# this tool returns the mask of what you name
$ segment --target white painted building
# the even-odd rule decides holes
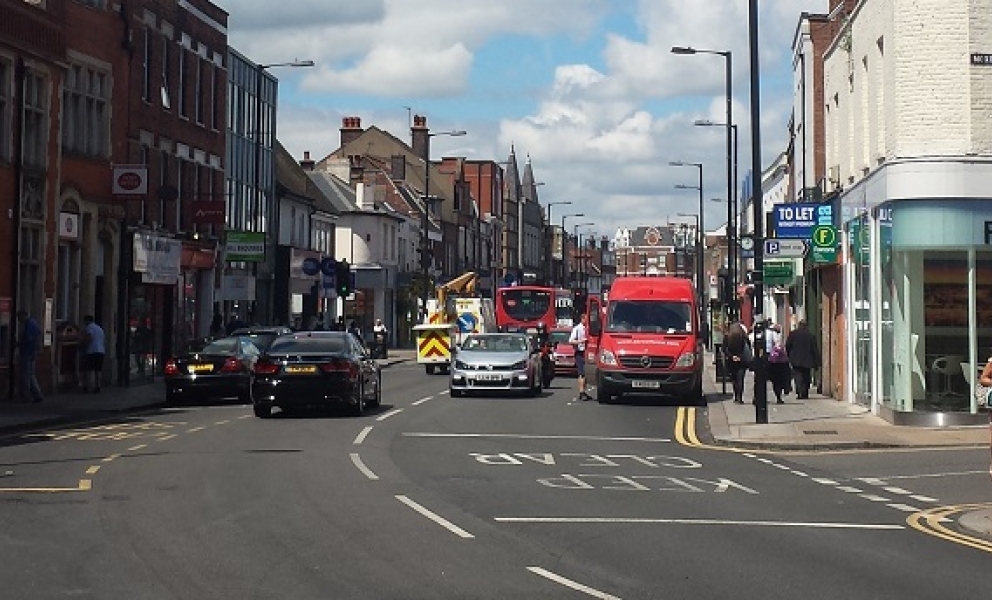
[[[840,33],[824,56],[824,82],[827,191],[840,190],[848,348],[848,400],[863,403],[892,422],[966,423],[978,416],[970,388],[992,344],[992,98],[992,0],[862,0],[849,15],[837,10],[833,16],[844,23]]]

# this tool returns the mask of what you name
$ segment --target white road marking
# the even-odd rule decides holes
[[[120,457],[122,455],[118,454],[112,454],[102,459],[102,462],[110,462]]]
[[[762,463],[770,465],[774,464],[774,463],[771,459],[765,458],[758,458],[757,460]]]
[[[99,466],[91,466],[86,470],[86,474],[91,475],[95,474],[99,471],[101,467]]]
[[[434,397],[432,396],[428,396],[413,402],[412,405],[414,406],[418,406],[432,399]]]
[[[350,456],[353,463],[359,471],[363,473],[368,479],[373,480],[377,480],[380,478],[366,466],[362,460],[359,454],[355,453],[351,453]]]
[[[366,426],[358,435],[354,440],[353,445],[361,445],[370,432],[372,431],[373,427],[371,426]]]
[[[910,498],[918,501],[932,503],[938,503],[939,501],[938,499],[922,495],[911,495]]]
[[[607,517],[495,517],[494,521],[504,523],[539,524],[667,524],[690,525],[718,525],[741,526],[774,527],[803,527],[821,529],[893,530],[901,530],[906,528],[902,525],[888,524],[849,523],[769,521],[741,521],[706,519],[633,518]]]
[[[855,478],[858,480],[870,485],[883,486],[887,484],[880,478],[867,477],[865,478]]]
[[[846,492],[851,493],[855,493],[859,494],[864,491],[859,488],[848,486],[837,486],[836,489]]]
[[[405,504],[417,512],[452,532],[462,538],[474,538],[473,535],[455,525],[449,521],[430,511],[404,495],[396,495],[395,497],[401,502]]]
[[[835,481],[830,479],[820,478],[813,478],[813,481],[825,485],[834,485],[835,487],[839,483]]]
[[[794,474],[801,477],[809,477],[809,475],[807,473],[799,471],[793,470],[794,471],[790,471]]]
[[[886,491],[893,494],[902,495],[909,495],[913,493],[908,490],[901,488],[892,486],[889,486],[882,488]]]
[[[218,425],[223,425],[228,423],[230,421],[228,420],[219,420],[221,421],[217,421],[213,424]]]
[[[449,390],[444,390],[438,393],[441,395],[448,394],[449,392]]]
[[[891,503],[886,505],[889,507],[906,512],[913,513],[919,512],[923,509],[904,504],[896,503]]]
[[[871,494],[859,494],[859,496],[867,500],[877,502],[887,502],[891,501],[888,498]]]
[[[136,451],[144,448],[148,445],[144,444],[138,444],[140,445],[133,446],[127,449],[130,451]]]
[[[539,567],[533,566],[526,568],[531,572],[564,586],[584,593],[590,596],[604,600],[620,600],[619,597],[604,593],[587,586],[578,583]]]
[[[893,479],[907,479],[928,478],[941,477],[960,476],[983,475],[987,474],[989,472],[982,470],[984,471],[971,471],[959,472],[937,473],[921,474],[911,475],[900,475],[886,476],[884,480]]]
[[[406,437],[441,438],[489,438],[538,439],[573,440],[602,441],[625,441],[638,442],[667,443],[672,441],[666,438],[622,437],[589,436],[567,435],[541,435],[486,433],[443,433],[410,432],[401,434]]]
[[[191,433],[200,431],[205,429],[207,427],[203,426],[197,426],[199,427],[194,427],[187,430],[187,433]]]
[[[775,467],[782,470],[791,470],[791,467],[790,467],[786,465],[778,464],[774,464]]]
[[[404,410],[401,408],[397,408],[382,415],[376,418],[377,421],[382,421],[388,418],[400,413]]]
[[[174,438],[178,436],[175,434],[169,434],[158,438],[157,441],[166,441]]]

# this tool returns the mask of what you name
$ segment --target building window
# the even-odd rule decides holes
[[[187,52],[184,47],[180,47],[178,58],[179,58],[178,71],[178,88],[177,92],[179,105],[178,110],[180,116],[188,118],[187,95],[186,85],[187,80],[186,65],[187,62],[186,57]]]
[[[140,164],[144,165],[147,171],[150,161],[150,148],[143,144],[140,148]],[[139,218],[139,222],[143,224],[146,223],[147,213],[147,207],[146,202],[139,202],[140,207]]]
[[[143,52],[142,75],[142,99],[146,102],[151,102],[151,84],[152,78],[151,74],[152,46],[149,28],[145,27],[143,31]]]
[[[169,154],[166,150],[160,150],[159,167],[159,189],[163,189],[169,182],[168,176],[170,163]],[[159,195],[159,209],[157,217],[158,224],[163,227],[166,227],[166,202],[163,195]]]
[[[197,124],[203,124],[204,112],[204,88],[203,83],[204,73],[203,60],[198,58],[196,62],[195,87],[194,91],[195,111],[195,120]]]
[[[218,80],[220,76],[220,70],[215,66],[211,69],[210,76],[210,127],[214,130],[218,130],[220,124],[218,119],[219,105],[219,94],[218,90],[221,89]]]
[[[170,42],[169,38],[163,34],[162,41],[162,62],[161,85],[161,97],[162,107],[166,110],[171,110],[171,103],[169,81],[169,74],[171,65]]]
[[[25,76],[24,89],[23,157],[23,163],[27,166],[42,168],[46,165],[48,130],[48,84],[43,75],[29,70]]]
[[[71,65],[67,72],[63,89],[64,119],[62,130],[62,143],[64,151],[88,156],[105,157],[109,154],[109,113],[108,109],[109,97],[108,77],[105,73],[85,66]]]
[[[10,63],[0,60],[0,160],[10,160],[10,145],[9,140],[11,139],[10,122],[10,105],[11,99],[9,78],[11,73]]]
[[[185,161],[180,158],[177,162],[176,171],[176,187],[179,192],[178,198],[175,202],[175,231],[180,232],[184,231],[183,206],[186,196],[184,188],[185,182],[184,171]]]

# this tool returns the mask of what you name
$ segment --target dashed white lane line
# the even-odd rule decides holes
[[[902,488],[891,486],[887,486],[882,488],[887,492],[894,494],[901,495],[910,495],[913,493],[910,491]]]
[[[940,502],[938,499],[922,495],[914,495],[916,494],[908,496],[911,498],[918,501],[930,503],[936,503]]]
[[[420,514],[447,529],[456,535],[464,539],[474,538],[474,536],[466,531],[440,516],[432,512],[404,495],[395,495],[396,499],[405,504]]]
[[[412,403],[413,406],[418,406],[432,399],[434,397],[432,396],[427,396]]]
[[[380,478],[365,465],[358,453],[351,453],[350,456],[353,463],[357,469],[365,475],[368,479],[373,480],[377,480]]]
[[[206,427],[204,426],[197,426],[199,427],[194,427],[187,430],[187,433],[191,433],[200,431],[206,429]]]
[[[385,413],[375,419],[378,421],[383,421],[388,418],[404,411],[402,408],[398,408]]]
[[[371,426],[366,426],[356,437],[352,445],[361,445],[366,438],[372,430],[374,428]]]
[[[128,448],[128,451],[136,451],[144,448],[148,445],[144,444],[139,444]]]
[[[120,454],[112,454],[102,459],[101,458],[102,462],[111,462],[115,460],[121,456]]]
[[[905,512],[912,513],[920,512],[921,509],[909,505],[898,503],[890,503],[886,506]]]
[[[86,475],[91,475],[95,474],[99,471],[101,467],[99,466],[90,466],[86,471]]]
[[[860,488],[856,488],[851,486],[841,486],[839,485],[835,487],[840,491],[843,491],[849,493],[854,493],[858,494],[864,492]]]
[[[813,481],[824,485],[828,485],[835,486],[839,485],[838,482],[830,479],[822,478],[813,478]]]
[[[859,496],[867,500],[875,502],[888,502],[891,500],[888,498],[871,494],[859,494]]]
[[[449,390],[444,390],[438,393],[441,395],[448,394],[449,392]]]
[[[806,478],[810,477],[807,473],[795,470],[790,471],[795,475]]]
[[[620,598],[597,590],[571,580],[539,567],[531,566],[526,568],[531,572],[559,584],[577,591],[582,592],[592,597],[604,600],[620,600]]]

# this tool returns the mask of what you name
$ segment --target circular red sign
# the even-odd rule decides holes
[[[141,178],[137,173],[131,172],[123,172],[118,178],[118,186],[125,190],[134,190],[140,187],[141,183]]]

